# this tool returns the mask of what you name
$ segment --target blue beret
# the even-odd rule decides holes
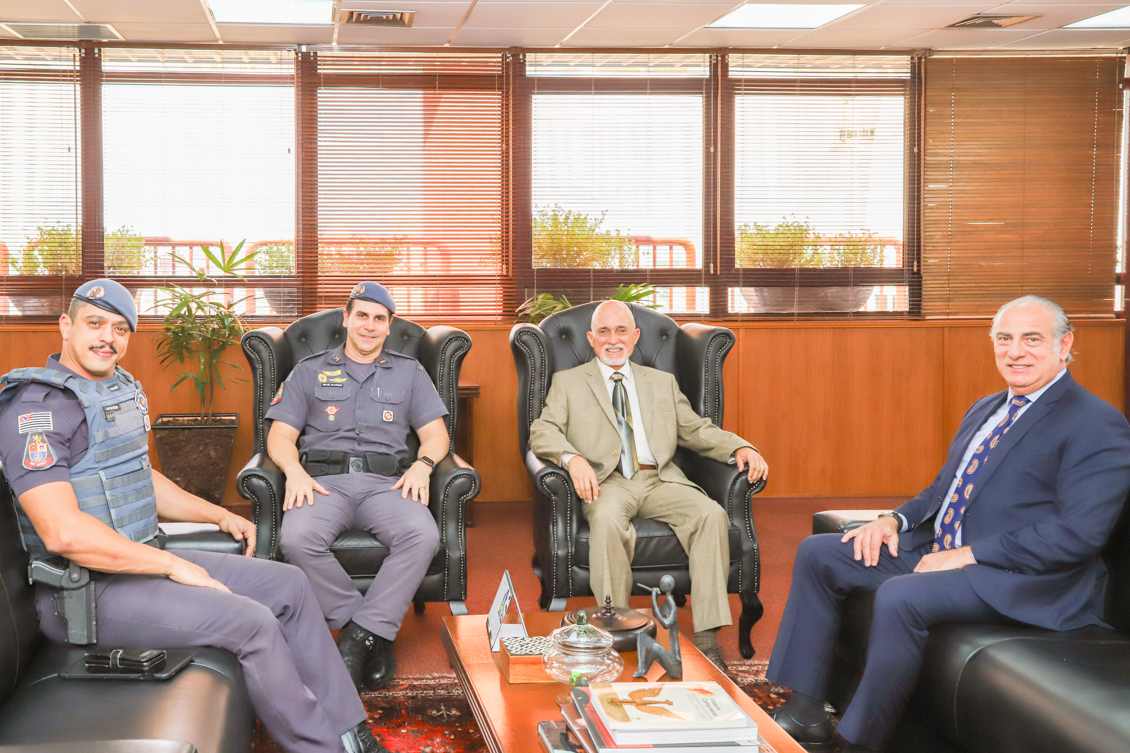
[[[349,297],[351,299],[370,301],[385,306],[391,314],[395,314],[396,310],[396,305],[389,291],[382,285],[378,283],[370,281],[366,281],[360,283],[354,287]]]
[[[97,279],[80,285],[73,296],[104,310],[122,315],[128,322],[132,331],[136,331],[138,316],[134,299],[130,292],[118,282],[110,279]]]

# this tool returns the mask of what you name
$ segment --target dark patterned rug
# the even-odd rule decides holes
[[[453,675],[401,678],[381,692],[363,694],[362,698],[369,713],[368,722],[377,738],[395,753],[478,753],[487,749],[478,729],[461,687]],[[786,701],[789,691],[765,680],[766,661],[738,661],[730,662],[730,674],[735,683],[761,707],[768,712]],[[254,753],[283,753],[261,728]]]

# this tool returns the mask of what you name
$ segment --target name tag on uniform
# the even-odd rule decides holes
[[[121,409],[120,405],[114,404],[116,405],[107,405],[103,407],[104,416],[106,420],[112,422],[116,421],[116,414]]]
[[[394,416],[393,411],[389,410],[385,410],[382,415],[383,420],[386,422],[391,422],[394,420]]]

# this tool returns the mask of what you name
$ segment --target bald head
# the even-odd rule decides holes
[[[605,301],[595,308],[592,318],[588,339],[598,359],[607,365],[617,370],[627,363],[641,334],[636,327],[631,307],[621,301]]]

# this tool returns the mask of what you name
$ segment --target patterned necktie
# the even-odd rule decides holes
[[[621,471],[624,478],[631,479],[639,469],[638,460],[635,446],[632,413],[626,388],[623,383],[624,375],[615,371],[611,376],[614,383],[612,398],[613,407],[616,414],[618,430],[621,440]]]
[[[977,446],[968,466],[959,478],[932,548],[932,552],[953,549],[966,508],[966,502],[973,492],[979,475],[992,451],[1016,419],[1023,408],[1031,401],[1023,395],[1011,399],[1008,415],[994,428],[987,439]]]

